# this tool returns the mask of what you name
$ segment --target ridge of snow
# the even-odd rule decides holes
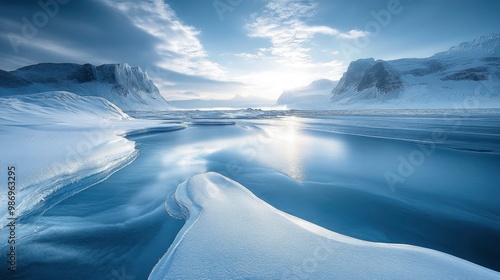
[[[197,175],[179,185],[173,196],[166,201],[166,208],[173,217],[185,219],[186,223],[167,252],[155,267],[150,275],[149,279],[238,279],[242,276],[253,279],[387,279],[498,279],[499,273],[447,254],[415,246],[367,242],[339,234],[283,212],[275,208],[258,198],[242,185],[217,173],[212,172]]]
[[[476,55],[483,56],[493,56],[497,57],[500,56],[500,33],[496,33],[488,36],[482,36],[479,38],[468,42],[464,42],[456,46],[451,47],[449,50],[435,54],[434,57],[444,56],[449,55],[467,55],[472,56]]]

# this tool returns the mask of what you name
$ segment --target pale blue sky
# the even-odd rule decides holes
[[[153,0],[142,1],[122,0],[44,0],[45,3],[57,3],[57,7],[47,6],[55,12],[44,22],[35,22],[37,13],[47,11],[35,1],[0,0],[0,69],[12,70],[25,65],[42,62],[109,63],[125,62],[146,68],[167,99],[213,98],[230,98],[237,94],[273,98],[277,98],[284,88],[300,86],[320,78],[339,79],[351,61],[360,58],[392,59],[407,57],[426,57],[460,43],[500,31],[500,1],[430,0],[372,0],[368,1],[326,0]],[[22,32],[26,22],[23,17],[36,26],[36,32],[27,37]]]

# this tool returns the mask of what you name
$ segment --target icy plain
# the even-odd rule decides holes
[[[500,151],[499,112],[495,110],[448,110],[329,112],[267,111],[254,110],[210,112],[182,111],[130,116],[103,99],[59,92],[51,94],[1,98],[1,154],[13,164],[20,170],[18,246],[21,257],[14,279],[189,279],[195,277],[204,279],[351,278],[420,279],[499,279],[500,209],[498,205],[500,173]],[[1,278],[13,276],[2,267]]]

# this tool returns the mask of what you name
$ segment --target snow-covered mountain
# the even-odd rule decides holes
[[[347,70],[336,86],[330,81],[319,80],[305,87],[284,91],[277,103],[293,109],[406,109],[460,108],[464,109],[487,108],[500,108],[500,34],[494,34],[452,47],[446,51],[438,53],[428,58],[411,58],[386,61],[369,58],[351,62]]]
[[[329,109],[356,108],[402,108],[477,108],[500,107],[500,33],[455,46],[444,52],[438,53],[429,58],[413,59],[403,59],[388,61],[369,59],[361,59],[351,63],[336,87],[332,91]]]
[[[10,72],[0,70],[0,96],[6,96],[54,91],[68,91],[83,96],[96,96],[105,98],[125,111],[155,111],[172,109],[166,100],[160,95],[159,91],[147,74],[137,67],[131,67],[127,64],[108,64],[97,66],[86,64],[82,65],[65,63],[60,64],[50,63],[43,63],[24,67]]]
[[[282,94],[279,98],[277,102],[278,105],[284,105],[291,109],[313,109],[320,104],[327,104],[331,95],[330,96],[331,89],[337,85],[338,81],[333,81],[326,79],[322,79],[320,80],[314,81],[310,84],[306,86],[297,88],[284,90]]]
[[[487,56],[500,57],[500,33],[487,36],[483,36],[478,39],[468,42],[462,43],[458,46],[451,47],[448,51],[436,54],[435,57],[453,55],[458,55],[481,56]]]

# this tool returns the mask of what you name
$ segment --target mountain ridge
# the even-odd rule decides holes
[[[319,102],[302,100],[310,93],[301,92],[302,99],[296,97],[293,109],[322,109],[331,110],[354,109],[442,109],[459,107],[488,108],[500,108],[500,32],[459,44],[427,58],[404,58],[393,60],[376,60],[372,58],[359,59],[350,63],[347,70],[334,88],[330,89],[331,93],[329,100],[325,103],[324,99]]]
[[[6,71],[0,70],[0,95],[5,96],[28,94],[52,91],[68,91],[83,96],[96,96],[105,98],[125,111],[171,110],[171,106],[164,99],[157,88],[147,74],[138,67],[131,67],[126,63],[95,65],[90,64],[56,63],[41,63],[22,67],[13,71]]]
[[[495,33],[488,36],[482,36],[478,38],[471,41],[461,43],[457,46],[453,46],[446,51],[437,53],[432,57],[437,57],[447,55],[451,55],[463,53],[467,53],[469,54],[476,53],[477,55],[496,56],[500,56],[500,33]]]

